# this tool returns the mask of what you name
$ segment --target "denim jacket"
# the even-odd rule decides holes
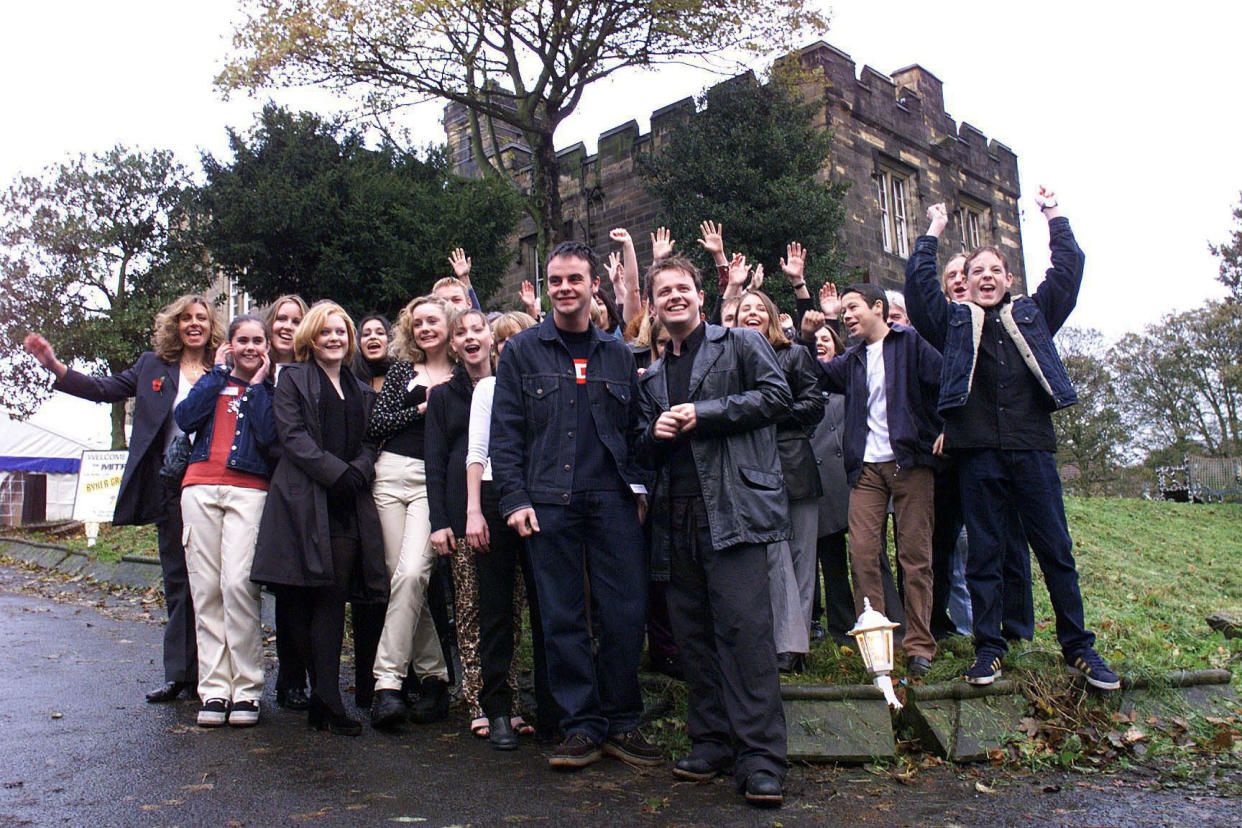
[[[262,383],[248,386],[240,397],[234,442],[229,453],[227,463],[230,469],[270,478],[272,470],[268,457],[268,448],[277,441],[272,405],[272,386],[269,379]],[[183,401],[175,407],[174,416],[178,426],[188,434],[193,433],[195,437],[189,460],[191,464],[209,459],[217,397],[228,381],[230,370],[227,366],[218,365],[197,381]]]
[[[1002,323],[1032,374],[1058,410],[1078,402],[1076,393],[1053,343],[1053,337],[1064,324],[1075,305],[1082,280],[1085,258],[1065,217],[1056,217],[1049,221],[1052,266],[1032,296],[1017,296],[1000,308]],[[906,308],[916,329],[944,355],[938,410],[942,412],[964,405],[970,394],[984,319],[984,309],[970,302],[950,303],[942,293],[936,262],[937,239],[932,236],[920,236],[906,268]]]
[[[494,484],[500,496],[499,511],[506,516],[535,504],[569,505],[573,492],[575,445],[572,435],[577,426],[577,410],[570,402],[576,398],[576,375],[571,355],[556,330],[551,313],[539,325],[521,332],[506,342],[497,371],[493,405],[490,449]],[[623,480],[636,492],[645,493],[645,478],[633,461],[633,447],[639,435],[637,376],[633,355],[627,345],[592,325],[587,368],[587,392],[598,436],[611,455]]]

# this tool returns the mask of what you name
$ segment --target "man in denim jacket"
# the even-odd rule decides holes
[[[553,248],[546,265],[548,291],[553,311],[542,323],[508,340],[497,370],[491,433],[491,459],[501,514],[528,543],[544,630],[549,680],[553,696],[564,712],[560,725],[565,737],[548,762],[555,768],[583,768],[607,753],[633,764],[660,764],[661,751],[646,742],[636,728],[643,703],[637,676],[645,625],[646,573],[640,514],[645,508],[643,477],[632,461],[632,447],[638,436],[637,375],[632,353],[625,344],[590,324],[591,299],[599,284],[596,253],[586,244],[570,241]],[[590,627],[584,581],[590,577]],[[598,643],[598,654],[592,655],[592,631]]]
[[[1052,192],[1041,188],[1036,200],[1049,223],[1052,267],[1032,297],[1009,295],[1013,279],[998,248],[981,246],[968,256],[964,266],[969,290],[968,302],[946,303],[938,280],[920,271],[906,283],[909,316],[944,357],[939,407],[945,421],[944,448],[958,459],[969,547],[967,577],[973,607],[976,660],[965,676],[971,684],[989,684],[998,676],[1006,644],[1001,632],[1003,555],[1009,502],[1014,503],[1044,576],[1056,618],[1056,634],[1069,668],[1100,690],[1118,689],[1121,681],[1094,650],[1095,635],[1087,629],[1056,464],[1051,412],[1078,402],[1052,340],[1076,304],[1085,260]],[[929,210],[933,222],[928,235],[917,239],[916,250],[933,251],[948,220],[943,204]]]

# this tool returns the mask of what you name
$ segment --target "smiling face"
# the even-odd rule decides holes
[[[409,324],[414,344],[427,355],[442,353],[447,345],[448,336],[446,315],[442,307],[434,302],[425,302],[412,309]]]
[[[836,356],[836,346],[831,334],[827,328],[821,327],[815,331],[815,345],[817,358],[822,361],[828,361],[832,359]]]
[[[201,352],[208,342],[211,334],[211,318],[209,309],[200,303],[194,303],[187,306],[177,319],[178,333],[184,350]]]
[[[983,250],[969,260],[966,275],[968,283],[970,300],[982,307],[989,308],[999,304],[1012,285],[1013,279],[1001,258],[989,250]]]
[[[376,319],[366,320],[359,332],[359,347],[364,358],[370,361],[377,361],[383,358],[387,353],[389,342],[388,334],[382,322]]]
[[[592,298],[598,279],[592,277],[588,260],[574,256],[556,256],[547,263],[547,289],[555,316],[563,322],[562,327],[571,328],[571,322],[581,323],[589,320]]]
[[[323,366],[339,366],[345,359],[349,351],[350,336],[348,327],[344,319],[338,314],[333,313],[327,315],[320,329],[315,335],[313,341],[315,359]]]
[[[741,327],[747,327],[766,335],[770,321],[770,316],[764,303],[760,297],[754,294],[748,294],[738,303],[736,317],[736,326]]]
[[[861,293],[849,292],[842,297],[841,303],[842,318],[851,336],[860,337],[868,342],[873,342],[883,337],[888,328],[885,319],[882,301],[877,300],[870,306]]]
[[[277,310],[271,321],[272,335],[271,349],[278,362],[291,362],[294,358],[294,334],[303,317],[302,309],[296,302],[286,301]]]
[[[452,334],[451,347],[458,358],[465,366],[472,377],[487,376],[490,372],[490,356],[492,344],[492,334],[484,316],[479,313],[467,313],[456,321]]]
[[[268,354],[268,342],[262,324],[252,321],[247,321],[237,325],[230,340],[234,364],[234,373],[246,380],[253,376],[263,364],[264,357]]]
[[[959,254],[950,259],[942,274],[942,289],[948,299],[954,302],[963,302],[969,300],[969,288],[964,268],[966,257]]]
[[[704,297],[703,292],[697,289],[692,275],[678,268],[671,268],[656,272],[652,286],[654,313],[667,331],[672,335],[683,336],[693,331],[699,325],[701,308]]]

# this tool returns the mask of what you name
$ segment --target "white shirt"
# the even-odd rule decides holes
[[[863,462],[885,462],[894,460],[895,456],[890,443],[887,413],[886,386],[886,378],[883,354],[883,339],[866,346],[868,396],[867,431]]]
[[[179,404],[186,399],[194,383],[186,374],[184,371],[180,371],[177,390],[173,405],[173,412]],[[177,435],[184,433],[177,425],[172,413],[170,411],[169,420],[169,427],[166,438],[165,447],[165,452]]]
[[[495,383],[495,378],[490,376],[480,380],[475,387],[472,398],[468,430],[468,444],[465,465],[478,464],[484,466],[482,480],[492,481],[492,472],[490,462],[490,432]]]

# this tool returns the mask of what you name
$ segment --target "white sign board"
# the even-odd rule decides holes
[[[128,453],[124,451],[101,451],[89,450],[82,452],[74,503],[73,519],[86,522],[108,522],[112,520]]]

